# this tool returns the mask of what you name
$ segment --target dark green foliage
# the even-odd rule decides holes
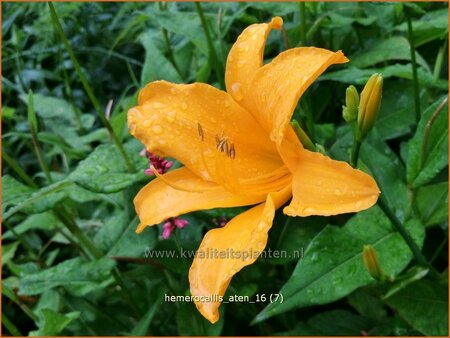
[[[306,2],[306,25],[302,26],[299,2],[201,3],[213,42],[208,43],[194,2],[53,3],[60,21],[87,81],[136,170],[130,170],[88,97],[60,37],[55,32],[47,3],[2,3],[2,302],[3,334],[46,335],[130,335],[134,336],[195,335],[349,335],[448,335],[448,221],[448,147],[447,60],[448,8],[446,3]],[[221,89],[228,51],[242,30],[252,23],[267,22],[276,14],[284,18],[283,32],[274,31],[269,37],[265,51],[265,63],[287,48],[305,45],[301,38],[305,34],[307,45],[343,51],[351,62],[332,67],[313,84],[298,106],[294,116],[303,128],[314,123],[314,140],[334,159],[349,161],[353,134],[342,118],[346,87],[353,83],[359,92],[372,73],[383,73],[384,82],[383,99],[375,126],[362,146],[359,166],[375,178],[387,203],[439,275],[418,264],[408,246],[381,209],[376,206],[364,212],[330,217],[289,218],[278,210],[266,249],[283,251],[287,256],[262,258],[233,277],[225,297],[248,296],[251,302],[230,302],[220,307],[221,320],[213,326],[198,313],[193,303],[167,301],[166,296],[189,296],[188,272],[193,257],[181,258],[182,250],[196,250],[206,232],[217,226],[217,218],[231,219],[246,208],[214,209],[181,216],[191,223],[165,240],[160,237],[162,225],[135,234],[138,221],[133,204],[134,195],[153,178],[143,174],[149,163],[140,153],[144,146],[129,135],[127,127],[127,110],[136,104],[139,90],[149,81],[164,80],[179,83],[206,82]],[[406,16],[411,15],[419,89],[421,119],[415,117],[414,81]],[[386,280],[375,281],[364,266],[362,255],[364,245],[373,246]],[[36,143],[49,172],[44,171],[36,155]],[[216,57],[211,56],[210,44],[214,46]],[[307,121],[308,112],[313,112],[313,121]]]

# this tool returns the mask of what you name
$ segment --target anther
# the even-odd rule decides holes
[[[201,123],[197,123],[198,129],[198,133],[201,141],[205,140],[204,139],[204,133],[201,125],[199,124]]]
[[[222,152],[228,152],[228,145],[227,138],[223,137],[225,138],[222,138],[218,139],[218,141],[216,145],[216,148],[220,150]],[[216,139],[217,141],[217,138]]]
[[[228,152],[228,156],[232,159],[236,158],[235,157],[235,148],[234,144],[231,144],[230,148]]]

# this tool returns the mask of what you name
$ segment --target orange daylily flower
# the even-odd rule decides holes
[[[343,162],[333,160],[321,154],[305,150],[297,138],[289,122],[299,99],[306,89],[328,66],[349,61],[341,51],[333,52],[324,49],[309,47],[290,49],[281,53],[268,64],[263,65],[263,55],[266,39],[271,29],[281,29],[283,19],[276,17],[270,23],[254,24],[244,30],[231,49],[227,61],[225,78],[227,93],[206,84],[198,83],[183,85],[159,81],[148,84],[139,94],[138,105],[128,111],[128,124],[131,133],[144,144],[149,152],[178,159],[185,166],[162,175],[153,170],[157,177],[140,191],[134,201],[140,223],[136,233],[142,232],[146,226],[156,225],[169,218],[193,211],[215,208],[257,205],[235,217],[223,227],[208,231],[201,244],[189,272],[190,290],[199,312],[213,324],[219,319],[220,298],[225,292],[232,278],[237,272],[257,259],[254,254],[264,250],[276,210],[292,198],[291,203],[282,210],[290,216],[333,215],[363,210],[372,206],[378,198],[379,190],[373,178]],[[218,255],[208,258],[206,252],[231,252],[241,255]]]

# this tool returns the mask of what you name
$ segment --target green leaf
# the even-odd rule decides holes
[[[423,46],[422,45],[437,39],[443,39],[448,33],[448,8],[434,10],[428,12],[418,20],[414,20],[412,23],[414,42],[415,47]],[[406,34],[408,31],[407,23],[405,22],[400,25],[394,28],[398,31],[402,32]]]
[[[28,95],[28,108],[27,117],[29,126],[33,134],[38,130],[38,124],[36,114],[34,109],[33,98],[33,93],[30,89]]]
[[[444,182],[436,184],[421,187],[417,190],[416,203],[422,223],[427,226],[437,225],[438,224],[444,222],[448,219],[448,182]]]
[[[370,136],[369,142],[364,142],[361,148],[360,158],[364,165],[370,169],[370,172],[376,181],[389,206],[402,221],[405,210],[408,203],[407,187],[405,183],[405,169],[402,163],[398,157],[388,146],[385,142],[381,141],[374,131]]]
[[[108,253],[108,256],[114,256],[137,257],[144,258],[147,251],[152,249],[156,246],[158,237],[157,236],[157,229],[153,227],[139,234],[138,235],[135,231],[138,223],[135,219],[127,226],[121,235],[116,241],[115,245],[112,247]]]
[[[166,290],[164,289],[160,289],[155,291],[156,296],[154,300],[148,310],[141,319],[130,332],[128,336],[147,336],[150,325],[156,312],[164,299],[164,297]]]
[[[145,85],[150,82],[157,80],[164,80],[176,83],[181,83],[183,81],[173,64],[167,59],[157,46],[154,41],[154,35],[148,32],[141,35],[140,40],[144,47],[145,47],[146,53],[144,64],[141,75],[141,84]]]
[[[27,213],[38,213],[50,209],[67,196],[70,188],[74,186],[72,182],[65,180],[59,181],[35,191],[35,190],[25,186],[19,182],[12,178],[8,178],[4,177],[2,193],[8,192],[15,187],[17,187],[19,191],[11,194],[7,200],[6,206],[12,205],[14,201],[14,206],[9,209],[3,215],[3,220],[7,219],[18,211],[23,211]]]
[[[439,284],[437,281],[420,280],[398,292],[386,300],[387,304],[400,314],[409,324],[424,335],[433,336],[448,336],[448,284]]]
[[[411,80],[413,79],[412,68],[410,64],[395,64],[384,67],[362,69],[355,67],[351,67],[340,70],[322,75],[318,80],[319,81],[328,80],[337,81],[342,83],[364,85],[372,74],[377,73],[382,73],[384,80],[393,77],[401,78]],[[448,88],[448,80],[436,80],[431,73],[420,67],[418,67],[418,81],[421,86],[429,88],[435,88],[445,90]]]
[[[51,289],[44,292],[40,295],[39,300],[35,307],[33,309],[35,313],[39,313],[41,311],[45,309],[49,309],[54,311],[58,311],[63,303],[63,297],[60,292],[56,291],[58,290]]]
[[[2,176],[2,215],[7,208],[16,205],[27,198],[36,190],[18,181],[9,175],[4,175],[6,176]]]
[[[407,181],[414,189],[429,182],[443,169],[448,165],[448,103],[445,104],[439,112],[437,110],[443,101],[442,97],[432,105],[423,113],[416,131],[416,133],[410,142],[408,151],[407,174]],[[427,124],[432,123],[431,127]],[[438,115],[433,114],[438,113]]]
[[[212,324],[203,317],[198,311],[193,303],[189,302],[179,302],[179,308],[176,315],[176,320],[178,328],[178,332],[180,336],[219,336],[223,328],[224,322],[224,312],[220,310],[220,317],[219,321],[214,324]]]
[[[379,137],[384,140],[392,139],[401,136],[405,135],[410,133],[412,128],[415,124],[415,115],[410,113],[414,110],[414,98],[411,94],[413,91],[413,83],[410,81],[400,79],[393,81],[387,81],[384,83],[382,103],[375,124],[374,128],[377,132]],[[425,110],[426,96],[422,94],[421,99],[421,107]]]
[[[208,49],[201,23],[197,13],[189,12],[173,12],[169,13],[165,12],[160,12],[156,13],[152,10],[146,14],[159,25],[163,27],[168,31],[183,36],[189,41],[196,45],[196,46],[204,55],[208,55]],[[206,18],[208,19],[210,15],[205,14]]]
[[[61,314],[49,309],[44,309],[39,312],[39,320],[37,324],[39,326],[39,330],[34,331],[30,332],[30,336],[56,336],[61,334],[65,327],[80,316],[80,312],[72,312],[65,314]]]
[[[134,183],[144,179],[147,176],[141,171],[134,173],[129,173],[123,158],[115,145],[100,145],[84,160],[79,163],[77,167],[69,176],[70,179],[84,188],[94,192],[111,193],[120,191],[125,189]],[[139,156],[137,149],[131,147],[126,144],[125,148],[139,168],[144,168],[148,161],[143,157]]]
[[[371,323],[368,319],[345,310],[333,310],[331,311],[323,312],[313,317],[307,322],[310,327],[318,332],[318,335],[327,336],[360,336],[362,331],[364,331],[371,327]]]
[[[123,139],[125,133],[127,122],[127,111],[123,111],[121,112],[113,115],[111,119],[111,125],[113,129],[115,134],[120,138],[118,139]]]
[[[409,42],[405,37],[399,36],[394,36],[389,38],[377,41],[370,49],[351,56],[350,58],[352,67],[364,68],[378,64],[382,62],[397,60],[404,60],[409,61],[411,60],[410,47]],[[416,56],[417,64],[429,70],[426,62],[416,51]]]
[[[396,275],[404,269],[412,258],[412,254],[401,236],[395,231],[387,218],[377,206],[356,215],[342,228],[327,226],[311,241],[305,252],[304,259],[299,261],[291,277],[282,288],[280,292],[283,296],[283,301],[270,304],[261,312],[257,316],[254,321],[259,322],[278,314],[294,309],[313,305],[330,303],[347,295],[359,287],[369,284],[373,281],[363,264],[362,255],[362,249],[364,245],[372,245],[377,251],[380,264],[387,275]],[[412,220],[405,225],[420,247],[424,237],[424,228],[416,221]]]
[[[8,263],[8,262],[14,258],[14,256],[19,244],[19,242],[12,242],[14,243],[7,244],[3,244],[2,249],[2,260],[1,265],[3,268],[3,265]]]
[[[33,94],[33,100],[34,108],[37,113],[42,119],[47,120],[57,118],[59,118],[65,121],[72,122],[75,126],[75,120],[76,114],[74,110],[70,104],[66,101],[62,99],[54,97],[45,96],[37,93]],[[20,95],[20,97],[24,102],[28,102],[28,95],[24,94]]]
[[[58,286],[63,286],[69,291],[76,296],[83,296],[95,290],[100,289],[107,285],[111,282],[111,271],[115,265],[114,261],[106,257],[95,261],[87,261],[84,258],[79,257],[70,259],[50,268],[31,274],[25,275],[20,281],[19,293],[23,295],[36,295]]]
[[[101,250],[105,252],[109,250],[120,238],[128,227],[129,223],[128,214],[125,210],[119,209],[115,209],[111,216],[105,219],[97,233],[95,234],[94,241],[97,247]]]
[[[13,118],[15,114],[16,110],[16,109],[11,107],[5,106],[3,107],[2,108],[2,118],[5,120],[9,120]]]
[[[359,313],[365,317],[375,319],[379,321],[386,316],[386,311],[383,304],[380,299],[362,289],[358,289],[348,296],[348,300],[351,306],[355,308]]]
[[[319,217],[297,218],[289,217],[287,220],[288,224],[286,225],[282,223],[272,228],[269,238],[269,244],[266,250],[270,249],[273,254],[268,257],[265,261],[272,264],[286,264],[295,260],[301,259],[303,254],[304,250],[312,239],[323,229],[326,224],[326,218]],[[275,251],[280,257],[275,257]]]
[[[314,316],[307,321],[298,323],[294,328],[286,332],[276,333],[275,336],[356,336],[360,336],[363,331],[367,331],[372,325],[371,321],[363,317],[346,310],[333,310],[320,313]]]
[[[37,230],[35,229],[44,230],[53,230],[61,226],[61,222],[50,212],[45,212],[43,213],[35,214],[28,217],[22,222],[14,226],[14,229],[17,234],[22,234],[27,232],[31,230]],[[2,238],[7,239],[14,238],[14,234],[10,231],[5,232]]]

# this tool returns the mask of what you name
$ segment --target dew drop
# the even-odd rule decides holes
[[[188,107],[188,106],[184,101],[181,105],[182,110],[186,110]]]
[[[129,126],[129,130],[130,134],[134,136],[136,131],[136,125],[134,124],[130,124]]]
[[[243,96],[241,86],[241,84],[237,82],[234,82],[231,87],[232,91],[234,94],[235,99],[239,101],[242,100]]]
[[[143,123],[144,128],[145,127],[149,127],[151,124],[151,123],[150,119],[146,119]]]
[[[161,126],[157,125],[155,125],[152,129],[152,130],[155,134],[159,134],[163,131],[162,130]]]
[[[340,189],[338,189],[338,188],[334,190],[334,194],[337,195],[342,195],[346,192],[344,190]]]
[[[231,102],[229,100],[225,100],[224,102],[224,106],[227,108],[229,108],[231,106]]]
[[[176,117],[176,113],[172,111],[168,111],[170,112],[167,112],[166,117],[167,121],[171,123],[174,122]]]

